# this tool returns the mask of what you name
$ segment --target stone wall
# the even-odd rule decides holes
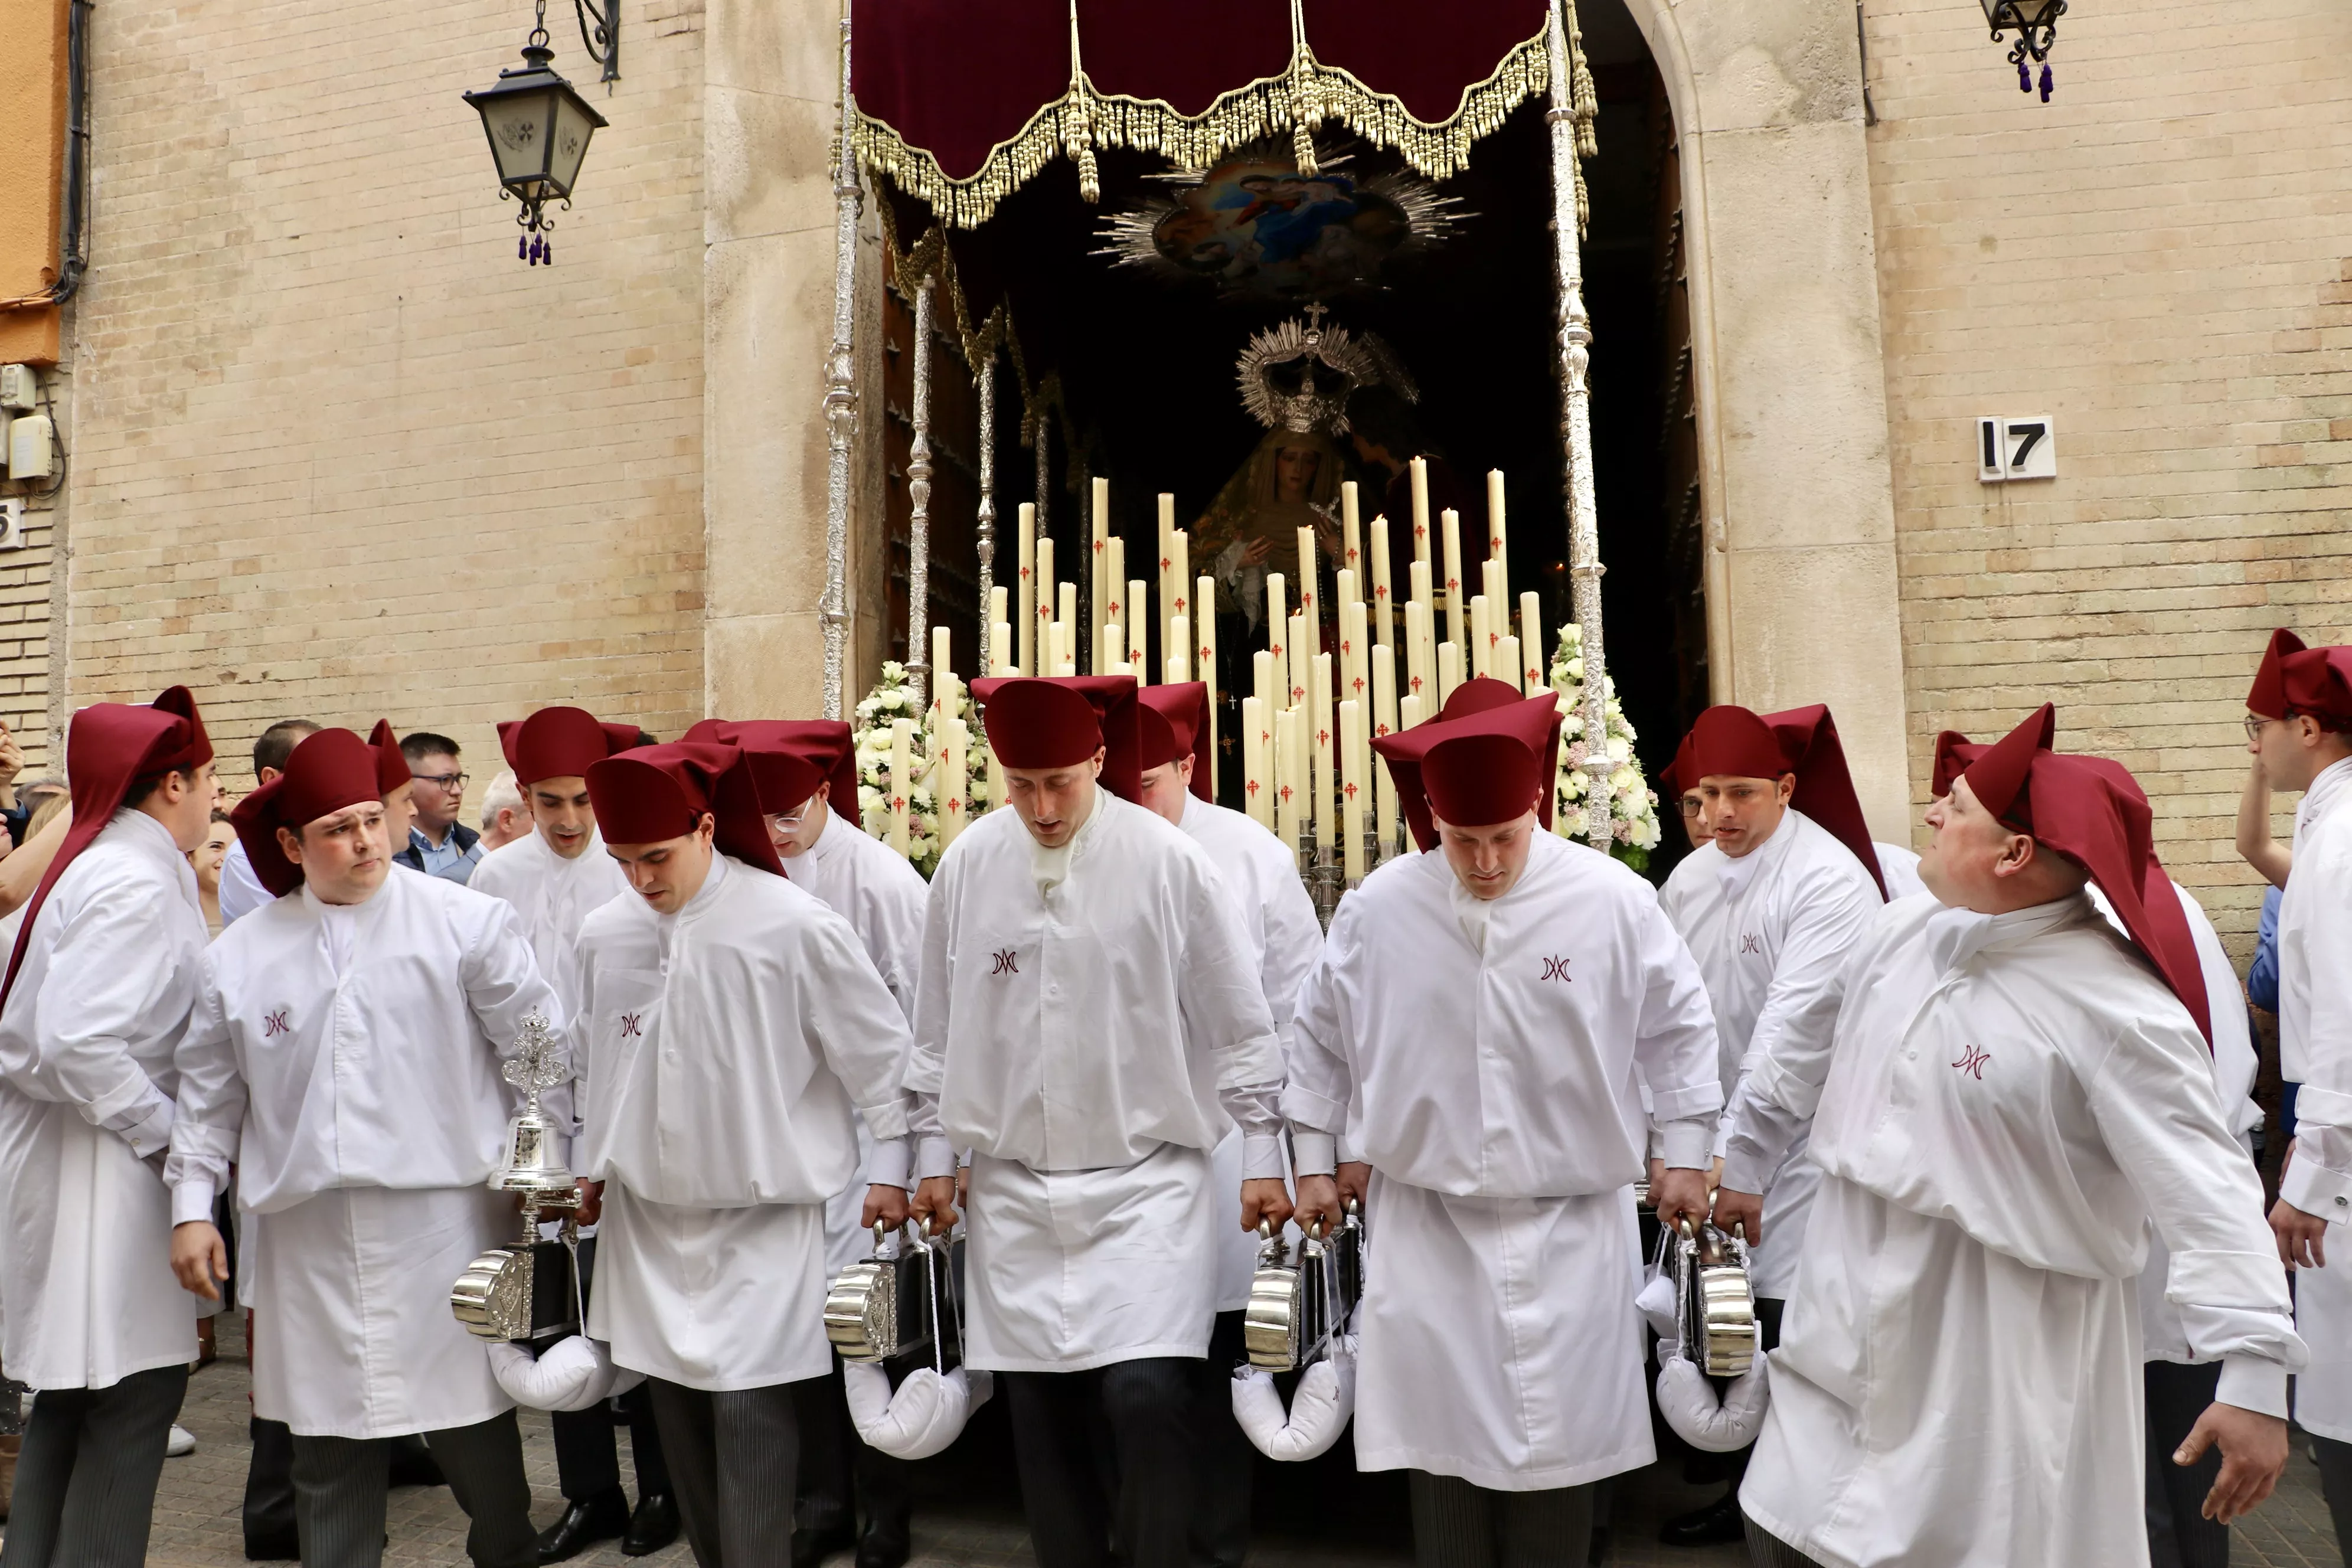
[[[516,62],[530,10],[504,0],[427,0],[394,16],[312,0],[194,0],[176,5],[96,7],[97,247],[78,306],[68,579],[70,702],[144,698],[174,680],[195,688],[223,752],[234,758],[268,721],[293,713],[363,726],[379,716],[457,735],[478,780],[497,769],[493,721],[550,701],[572,701],[670,738],[704,710],[704,56],[701,0],[633,0],[625,6],[623,76],[608,97],[561,0],[547,13],[560,68],[612,121],[593,142],[572,212],[559,214],[552,268],[525,267],[476,116],[458,98]]]
[[[1945,727],[1993,736],[2046,697],[2058,704],[2061,748],[2105,752],[2130,765],[2157,802],[2159,852],[2242,952],[2249,947],[2260,886],[2231,848],[2232,813],[2249,766],[2239,725],[2245,689],[2270,628],[2291,624],[2314,641],[2352,638],[2352,572],[2345,514],[2352,495],[2352,10],[2334,0],[2252,0],[2222,12],[2190,0],[2078,7],[2060,24],[2053,101],[2023,93],[1974,8],[1943,0],[1867,0],[1868,76],[1880,123],[1868,132],[1900,566],[1912,797],[1924,805],[1932,737]],[[2056,479],[1980,485],[1974,453],[1976,416],[2053,416],[2059,469]]]

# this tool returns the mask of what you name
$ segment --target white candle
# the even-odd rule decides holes
[[[1486,595],[1477,595],[1470,598],[1469,669],[1474,677],[1488,677],[1491,673],[1492,634]]]
[[[1461,645],[1449,641],[1438,643],[1438,702],[1440,710],[1464,679]]]
[[[1252,654],[1253,699],[1265,704],[1270,712],[1283,706],[1276,694],[1275,655],[1269,650],[1258,650]]]
[[[1277,709],[1289,706],[1286,644],[1288,623],[1285,576],[1279,573],[1267,573],[1265,579],[1268,649],[1275,663],[1276,677],[1283,689],[1274,694],[1272,705]]]
[[[1034,625],[1034,635],[1025,635],[1023,646],[1023,674],[1046,677],[1056,673],[1050,627],[1055,618],[1054,544],[1050,535],[1035,538],[1032,578],[1023,590],[1030,609],[1029,620]]]
[[[1128,647],[1127,661],[1139,669],[1146,668],[1149,628],[1145,582],[1139,578],[1128,581],[1126,604],[1129,611],[1127,625]]]
[[[1167,681],[1171,684],[1186,682],[1192,679],[1189,671],[1191,639],[1189,616],[1180,615],[1170,617],[1169,648],[1165,664]]]
[[[1296,613],[1291,616],[1288,640],[1289,684],[1287,699],[1289,706],[1301,707],[1309,701],[1311,657],[1308,653],[1304,613]]]
[[[1318,571],[1315,534],[1311,526],[1297,529],[1300,595],[1299,606],[1306,618],[1307,635],[1303,646],[1309,656],[1320,651],[1320,633],[1321,605],[1318,595],[1319,577]]]
[[[1157,625],[1164,646],[1168,617],[1172,612],[1172,602],[1176,596],[1171,586],[1173,567],[1174,498],[1171,491],[1158,494],[1158,547],[1156,560],[1158,602],[1156,606]]]
[[[1423,721],[1423,706],[1422,700],[1417,696],[1408,694],[1399,700],[1401,729],[1409,730],[1416,726]]]
[[[1489,589],[1490,595],[1499,604],[1507,602],[1507,554],[1506,534],[1506,505],[1504,474],[1500,469],[1490,469],[1487,478],[1488,518],[1488,558],[1497,563],[1501,571],[1502,585],[1499,589]]]
[[[1091,534],[1089,554],[1088,605],[1097,626],[1100,626],[1106,619],[1107,600],[1110,595],[1107,589],[1109,534],[1108,522],[1108,480],[1103,477],[1091,479]]]
[[[1276,712],[1274,719],[1275,755],[1275,828],[1287,848],[1296,854],[1298,847],[1297,815],[1304,801],[1296,783],[1297,711],[1294,709],[1285,709]]]
[[[1511,635],[1503,635],[1495,639],[1495,651],[1490,660],[1490,672],[1494,679],[1516,685],[1522,684],[1521,678],[1519,638]],[[1521,693],[1526,694],[1523,684]]]
[[[1336,783],[1333,749],[1335,740],[1332,688],[1333,682],[1332,658],[1328,652],[1314,655],[1311,676],[1313,773],[1312,784],[1317,846],[1328,847],[1333,842]]]
[[[1015,649],[1011,625],[1002,618],[992,623],[991,643],[992,665],[992,676],[1003,677],[1017,673],[1013,657]]]
[[[952,843],[967,821],[968,806],[965,795],[969,774],[968,750],[968,725],[961,719],[950,719],[947,724],[948,737],[945,756],[945,807],[942,813],[942,847]],[[940,787],[934,785],[935,800],[943,793]]]
[[[989,619],[992,629],[999,623],[1011,624],[1012,617],[1008,611],[1008,591],[1004,584],[997,584],[991,587],[989,609]],[[992,668],[998,661],[992,658],[990,662]]]
[[[1431,610],[1427,603],[1415,599],[1406,605],[1407,658],[1406,673],[1408,694],[1422,697],[1426,700],[1433,694],[1436,676]]]
[[[1219,794],[1223,751],[1219,743],[1220,712],[1217,661],[1214,579],[1203,574],[1196,580],[1194,600],[1197,626],[1193,639],[1197,658],[1196,676],[1206,687],[1211,773],[1210,789],[1213,797]]]
[[[1018,642],[1011,656],[1017,672],[1026,673],[1035,669],[1035,642],[1036,602],[1034,503],[1023,501],[1018,507],[1017,614]]]
[[[1162,620],[1164,639],[1168,624],[1176,615],[1190,615],[1188,584],[1191,581],[1189,563],[1189,530],[1171,530],[1170,580],[1172,600]],[[1173,644],[1163,643],[1163,652]]]
[[[1122,538],[1113,536],[1108,540],[1105,563],[1102,574],[1103,592],[1108,602],[1108,610],[1097,608],[1097,621],[1117,622],[1124,628],[1134,617],[1126,596],[1125,545]],[[1123,637],[1112,657],[1116,659],[1125,658],[1126,646]]]
[[[1127,637],[1125,628],[1115,620],[1101,626],[1096,658],[1092,662],[1095,672],[1100,674],[1118,673],[1115,668],[1127,664]]]
[[[1340,489],[1342,516],[1343,547],[1342,567],[1361,575],[1366,568],[1361,551],[1358,486],[1355,480],[1343,481]]]
[[[1077,588],[1075,581],[1062,581],[1057,584],[1057,619],[1065,628],[1063,647],[1065,658],[1076,658],[1080,638],[1077,602]]]
[[[1340,816],[1344,874],[1349,882],[1360,882],[1367,872],[1363,828],[1364,803],[1362,799],[1364,782],[1361,760],[1364,744],[1362,705],[1348,699],[1338,703],[1343,765]]]
[[[1444,584],[1447,596],[1447,640],[1462,646],[1465,640],[1465,593],[1464,588],[1458,511],[1448,508],[1442,514],[1444,542]]]
[[[1431,565],[1425,562],[1413,562],[1409,568],[1410,595],[1408,602],[1421,605],[1433,611],[1433,594]]]
[[[913,780],[912,759],[912,723],[903,717],[892,720],[889,781],[887,844],[904,858],[909,854],[909,817]]]
[[[1376,646],[1372,651],[1373,735],[1383,736],[1395,732],[1399,719],[1393,647]],[[1378,840],[1384,855],[1393,844],[1397,807],[1393,781],[1385,767],[1374,763],[1370,770],[1376,797],[1376,822]]]
[[[1243,700],[1242,711],[1245,808],[1252,819],[1271,829],[1271,806],[1273,802],[1267,762],[1271,738],[1266,703],[1254,695]]]
[[[1394,637],[1391,614],[1393,600],[1389,546],[1389,527],[1383,515],[1375,518],[1372,527],[1371,548],[1371,604],[1374,629],[1380,646],[1393,646]]]
[[[1521,658],[1525,668],[1524,693],[1532,697],[1548,689],[1548,659],[1541,634],[1540,595],[1533,590],[1519,595],[1519,610]]]
[[[1410,485],[1415,562],[1425,564],[1430,563],[1432,548],[1426,462],[1423,457],[1414,457],[1410,463]]]
[[[1339,697],[1367,704],[1370,701],[1369,653],[1366,631],[1366,609],[1360,601],[1344,602],[1341,608],[1342,663]]]

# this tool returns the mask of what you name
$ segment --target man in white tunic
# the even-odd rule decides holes
[[[1297,855],[1249,816],[1220,806],[1212,799],[1208,696],[1205,682],[1146,687],[1139,691],[1140,803],[1180,827],[1206,851],[1222,877],[1256,963],[1261,986],[1287,1059],[1297,992],[1322,945],[1322,928],[1299,875]],[[1217,1313],[1196,1414],[1200,1429],[1193,1538],[1196,1563],[1213,1568],[1240,1568],[1247,1551],[1255,1451],[1234,1418],[1226,1374],[1245,1354],[1242,1323],[1257,1258],[1258,1237],[1238,1225],[1237,1195],[1242,1173],[1242,1137],[1234,1126],[1213,1151],[1213,1179],[1221,1207]]]
[[[581,982],[575,942],[592,910],[628,891],[628,880],[597,833],[584,774],[593,763],[635,745],[635,725],[604,722],[578,707],[554,706],[498,725],[500,745],[532,826],[530,833],[485,855],[466,885],[512,905],[541,973],[561,996],[568,1016],[578,1016]],[[556,1411],[550,1416],[564,1512],[540,1536],[541,1563],[566,1562],[598,1541],[620,1537],[625,1555],[644,1555],[676,1540],[679,1524],[649,1399],[642,1385],[621,1396],[619,1411],[630,1428],[639,1498],[634,1514],[620,1479],[614,1411],[602,1404],[584,1411]],[[578,1256],[584,1290],[593,1295],[597,1247],[593,1227],[583,1227]]]
[[[897,1226],[907,1217],[908,1102],[902,1082],[910,1043],[906,1023],[845,920],[783,878],[740,752],[733,746],[688,742],[636,749],[592,764],[585,775],[601,832],[635,890],[591,914],[579,939],[584,985],[579,1034],[586,1040],[582,1173],[601,1184],[583,1217],[601,1219],[601,1271],[587,1325],[618,1365],[646,1374],[689,1543],[702,1568],[751,1568],[792,1563],[798,1433],[792,1384],[825,1374],[833,1358],[824,1330],[825,1205],[858,1168],[853,1112],[877,1139],[862,1221]]]
[[[209,1216],[234,1163],[245,1236],[240,1279],[259,1322],[253,1363],[255,1413],[291,1426],[296,1524],[306,1564],[368,1568],[382,1561],[391,1437],[421,1432],[471,1522],[467,1550],[480,1568],[520,1568],[536,1558],[514,1406],[494,1381],[484,1349],[450,1313],[449,1285],[486,1247],[513,1237],[514,1206],[485,1184],[500,1160],[514,1097],[499,1070],[529,1014],[564,1028],[561,1002],[541,976],[509,905],[445,879],[393,874],[378,751],[349,731],[329,729],[303,740],[281,777],[242,801],[233,816],[258,874],[280,859],[297,866],[303,886],[236,923],[207,952],[196,1014],[177,1055],[183,1089],[166,1174],[173,1187],[172,1265],[186,1289],[213,1300],[227,1253]]]
[[[1761,715],[1735,705],[1717,705],[1702,711],[1677,753],[1675,777],[1696,792],[1709,841],[1674,868],[1660,901],[1705,976],[1717,1029],[1718,1073],[1726,1101],[1787,1022],[1839,983],[1844,959],[1866,923],[1885,903],[1874,851],[1831,716],[1823,705]],[[1774,1174],[1765,1195],[1775,1242],[1750,1249],[1750,1270],[1762,1349],[1776,1346],[1807,1212],[1819,1176],[1799,1144]],[[1744,1538],[1736,1485],[1748,1456],[1744,1450],[1707,1460],[1711,1471],[1733,1482],[1717,1502],[1664,1522],[1660,1539],[1688,1547]],[[1720,1159],[1727,1128],[1718,1131],[1714,1152]]]
[[[975,680],[1013,810],[985,814],[950,846],[931,883],[910,1089],[938,1103],[946,1138],[923,1142],[917,1213],[953,1221],[952,1148],[971,1148],[967,1362],[1003,1373],[1031,1536],[1042,1568],[1099,1568],[1116,1541],[1135,1568],[1184,1565],[1193,1499],[1191,1412],[1217,1307],[1219,1200],[1213,1189],[1213,1152],[1231,1122],[1244,1133],[1239,1223],[1284,1225],[1291,1206],[1280,1175],[1281,1051],[1252,949],[1208,853],[1181,830],[1133,802],[1140,785],[1135,682],[1125,677]]]
[[[8,1563],[131,1568],[143,1562],[156,1484],[196,1348],[194,1306],[167,1283],[171,1199],[159,1170],[183,1089],[173,1060],[195,1002],[205,928],[185,851],[204,841],[214,790],[211,745],[188,692],[175,686],[148,705],[95,703],[73,716],[65,748],[75,821],[29,903],[11,952],[0,1016],[0,1279],[5,1279],[5,1363],[11,1377],[37,1392],[21,1448],[6,1537]]]
[[[1701,973],[1645,881],[1613,859],[1539,829],[1557,700],[1548,693],[1375,741],[1418,797],[1425,853],[1384,865],[1343,900],[1324,952],[1299,993],[1286,1110],[1295,1126],[1301,1220],[1334,1213],[1334,1137],[1349,1132],[1372,1171],[1368,1208],[1373,1233],[1361,1316],[1354,1437],[1359,1468],[1410,1470],[1417,1560],[1432,1568],[1584,1563],[1596,1483],[1654,1458],[1635,1303],[1632,1195],[1654,1130],[1667,1166],[1652,1193],[1663,1220],[1701,1217],[1720,1091],[1715,1029]]]
[[[684,737],[741,747],[770,837],[788,879],[846,920],[910,1026],[913,1019],[928,886],[907,858],[861,829],[856,821],[856,777],[854,739],[848,724],[827,721],[702,721]],[[856,1544],[858,1568],[896,1568],[911,1555],[910,1479],[907,1463],[863,1444],[850,1419],[841,1362],[836,1355],[827,1377],[798,1384],[801,1458],[795,1551],[810,1561]],[[861,1221],[868,1186],[863,1174],[875,1143],[859,1122],[859,1173],[827,1204],[827,1278],[872,1253],[871,1232]],[[851,816],[831,809],[835,799],[851,803]],[[862,1534],[855,1527],[860,1501],[866,1516]]]
[[[2352,647],[2307,648],[2293,632],[2276,631],[2248,699],[2248,742],[2273,791],[2300,790],[2288,879],[2278,915],[2280,1056],[2282,1077],[2303,1085],[2295,1102],[2294,1132],[2271,1220],[2281,1255],[2296,1272],[2296,1316],[2313,1359],[2296,1384],[2295,1417],[2313,1436],[2339,1540],[2352,1541]]]
[[[2290,1321],[2284,1273],[2260,1220],[2261,1189],[2215,1095],[2207,1044],[2207,997],[2189,926],[2153,852],[2147,798],[2118,764],[2045,750],[2053,721],[2046,706],[1969,766],[1926,815],[1933,837],[1920,867],[1932,898],[1891,905],[1853,949],[1843,989],[1791,1020],[1741,1087],[1716,1217],[1771,1239],[1759,1191],[1807,1125],[1822,1179],[1780,1348],[1770,1358],[1770,1407],[1740,1495],[1758,1563],[1937,1567],[2045,1563],[2133,1568],[2147,1563],[2138,1287],[2151,1223],[2171,1254],[2167,1294],[2198,1357],[2221,1361],[2217,1394],[2174,1458],[2188,1465],[2217,1445],[2224,1460],[2204,1508],[2225,1524],[2265,1498],[2286,1461],[2285,1376],[2305,1359]],[[2095,879],[2130,938],[2117,936],[2083,891]]]

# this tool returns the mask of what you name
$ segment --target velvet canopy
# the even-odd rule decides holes
[[[1096,191],[1095,148],[1127,147],[1162,153],[1181,167],[1205,167],[1228,153],[1280,136],[1289,138],[1303,175],[1315,173],[1314,129],[1343,127],[1434,179],[1459,172],[1475,141],[1498,128],[1514,106],[1550,90],[1546,0],[1475,0],[1434,9],[1423,0],[1198,0],[1179,8],[1150,0],[852,0],[853,140],[860,160],[955,227],[972,227],[1058,155],[1071,156],[1090,200]],[[1597,99],[1581,58],[1571,5],[1566,9],[1571,96],[1581,153],[1590,157]]]

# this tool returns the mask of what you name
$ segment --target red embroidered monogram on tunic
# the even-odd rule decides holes
[[[1741,937],[1741,947],[1740,951],[1742,954],[1753,952],[1760,955],[1762,952],[1760,934],[1743,933]]]
[[[621,1017],[623,1037],[642,1037],[641,1024],[641,1016],[635,1014],[625,1014]]]
[[[1002,950],[992,953],[992,975],[1000,975],[1007,973],[1017,973],[1017,950]]]
[[[1977,1080],[1981,1082],[1983,1067],[1990,1060],[1990,1055],[1974,1045],[1964,1046],[1964,1054],[1962,1058],[1949,1064],[1952,1068],[1968,1074]]]
[[[265,1016],[265,1038],[290,1032],[289,1018],[289,1008],[281,1006]]]
[[[1556,980],[1565,983],[1572,983],[1572,978],[1567,972],[1571,960],[1567,957],[1549,957],[1544,960],[1544,969],[1541,978],[1546,981]]]

